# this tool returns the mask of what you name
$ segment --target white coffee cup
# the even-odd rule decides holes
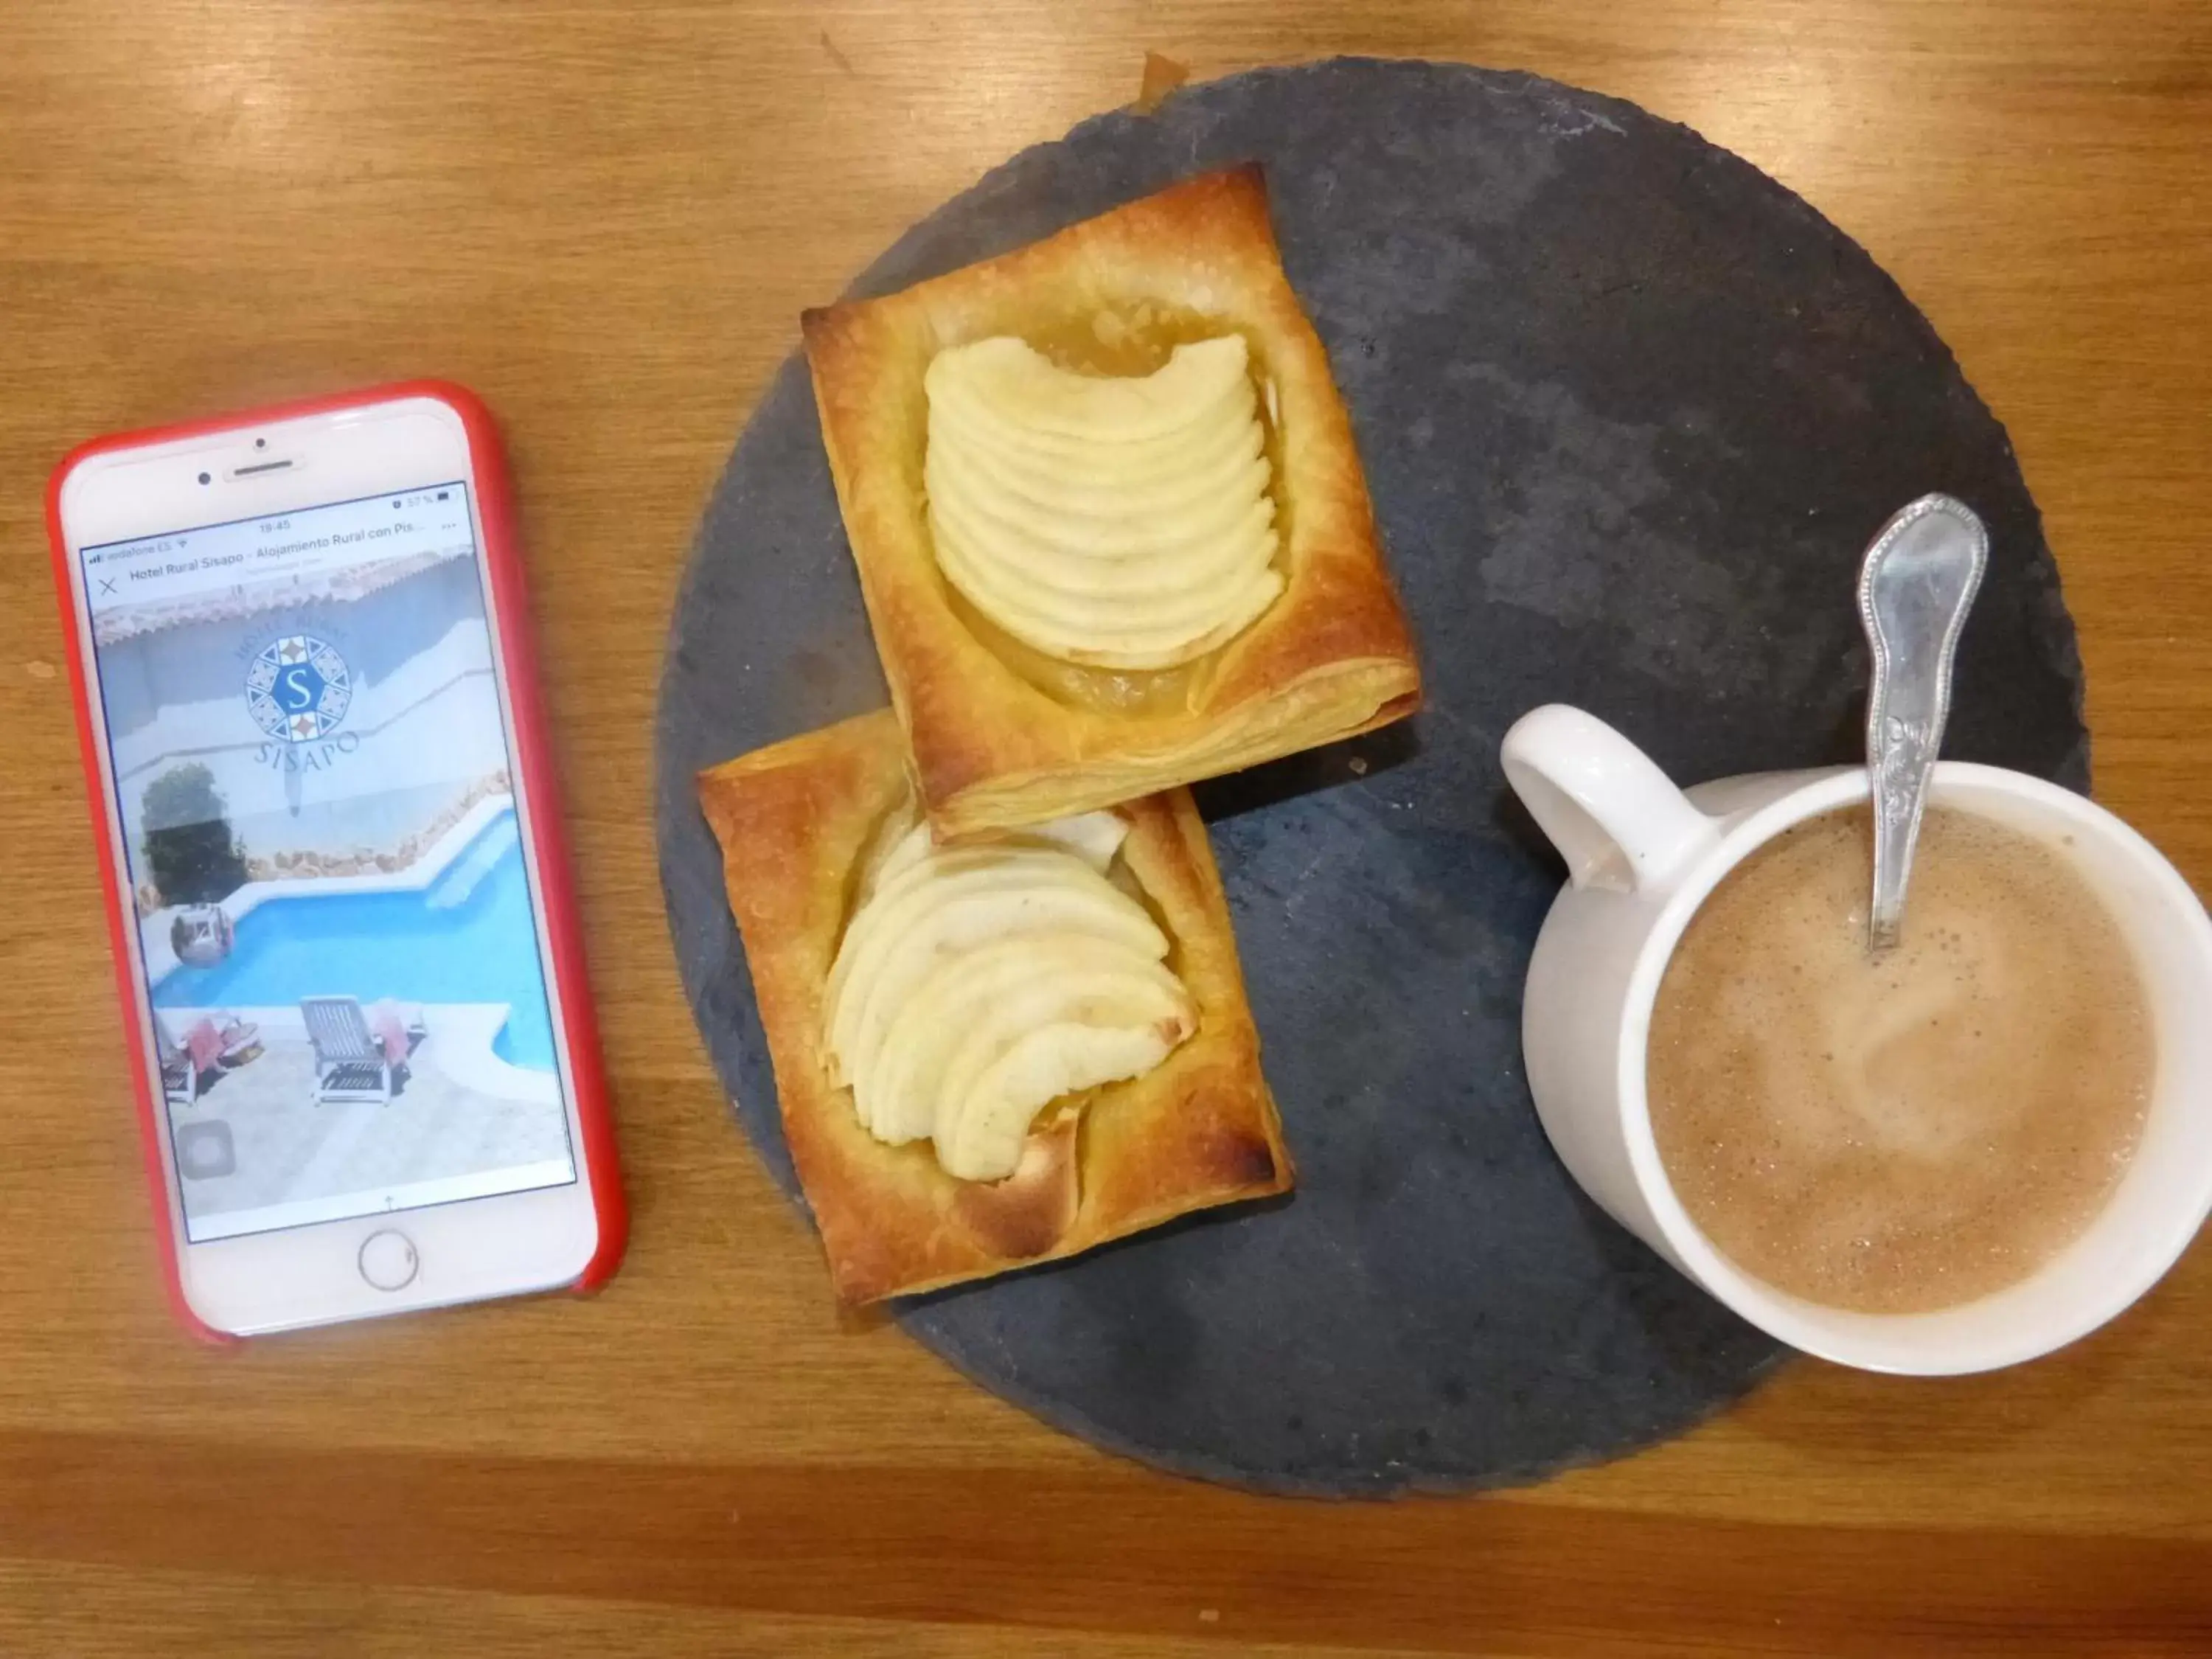
[[[1992,1369],[2043,1355],[2100,1327],[2141,1297],[2182,1254],[2212,1207],[2212,924],[2186,882],[2140,835],[2086,799],[2021,773],[1949,762],[1937,766],[1931,799],[2028,832],[2070,860],[2108,907],[2137,957],[2152,1010],[2156,1077],[2137,1150],[2106,1207],[2081,1234],[2027,1279],[1971,1303],[1921,1314],[1873,1315],[1822,1306],[1783,1292],[1735,1267],[1689,1218],[1664,1172],[1649,1117],[1645,1081],[1650,1020],[1664,969],[1692,915],[1729,870],[1774,835],[1805,818],[1867,799],[1866,772],[1857,768],[1732,777],[1680,791],[1628,739],[1584,711],[1554,704],[1524,715],[1502,745],[1506,778],[1568,863],[1571,878],[1544,922],[1527,980],[1522,1032],[1528,1077],[1546,1131],[1574,1178],[1617,1220],[1738,1315],[1792,1346],[1842,1364],[1894,1373],[1948,1374]]]

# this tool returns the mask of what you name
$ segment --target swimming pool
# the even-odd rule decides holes
[[[494,1050],[514,1066],[550,1072],[556,1066],[552,1035],[516,820],[511,810],[491,822],[426,890],[416,891],[271,898],[238,919],[230,957],[212,968],[177,967],[155,988],[153,1001],[161,1007],[279,1006],[316,995],[349,995],[366,1003],[386,997],[411,1003],[507,1003],[511,1012]]]

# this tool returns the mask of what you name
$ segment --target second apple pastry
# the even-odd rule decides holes
[[[1187,792],[1171,791],[985,842],[947,846],[921,819],[906,774],[899,724],[888,709],[758,750],[702,775],[699,799],[723,851],[726,883],[760,1006],[787,1139],[842,1299],[855,1303],[953,1283],[1075,1253],[1199,1208],[1285,1190],[1292,1176],[1243,989],[1227,908],[1204,827]]]

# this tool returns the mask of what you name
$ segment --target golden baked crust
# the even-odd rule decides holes
[[[1204,827],[1182,789],[1119,807],[1132,826],[1121,853],[1173,943],[1169,962],[1198,1005],[1198,1030],[1150,1073],[1095,1091],[1079,1114],[1065,1109],[1032,1131],[1020,1168],[1001,1183],[963,1182],[944,1172],[927,1142],[895,1146],[878,1142],[859,1123],[848,1089],[830,1085],[823,1057],[823,993],[853,898],[855,868],[882,820],[908,800],[902,735],[888,709],[757,751],[701,775],[702,807],[723,849],[726,887],[743,939],[769,1048],[787,1139],[824,1244],[838,1297],[848,1304],[919,1291],[1075,1254],[1199,1208],[1287,1190],[1292,1170],[1263,1078],[1224,896]]]
[[[1020,249],[885,297],[806,313],[804,330],[831,470],[879,652],[933,826],[947,836],[1023,825],[1097,808],[1352,735],[1412,713],[1419,697],[1411,635],[1383,562],[1352,430],[1322,345],[1282,270],[1256,165],[1194,178]],[[944,348],[1012,334],[1064,357],[1118,350],[1126,337],[1148,334],[1159,344],[1240,331],[1275,407],[1269,435],[1286,590],[1254,624],[1196,664],[1153,677],[1073,670],[1013,644],[967,607],[938,570],[923,490],[927,363]]]

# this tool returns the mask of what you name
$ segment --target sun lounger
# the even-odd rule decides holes
[[[257,1024],[232,1017],[217,1034],[222,1048],[217,1064],[226,1072],[234,1069],[258,1057],[264,1049]]]
[[[370,1029],[384,1048],[386,1057],[396,1070],[404,1067],[417,1045],[425,1039],[427,1032],[420,1007],[385,999],[368,1006],[363,1012]]]
[[[198,1097],[199,1071],[190,1053],[176,1045],[159,1016],[153,1018],[164,1098],[171,1104],[189,1107],[196,1103]]]
[[[392,1069],[384,1047],[371,1030],[359,1000],[350,997],[302,998],[300,1006],[314,1054],[314,1098],[317,1105],[369,1102],[389,1105],[392,1097]]]

